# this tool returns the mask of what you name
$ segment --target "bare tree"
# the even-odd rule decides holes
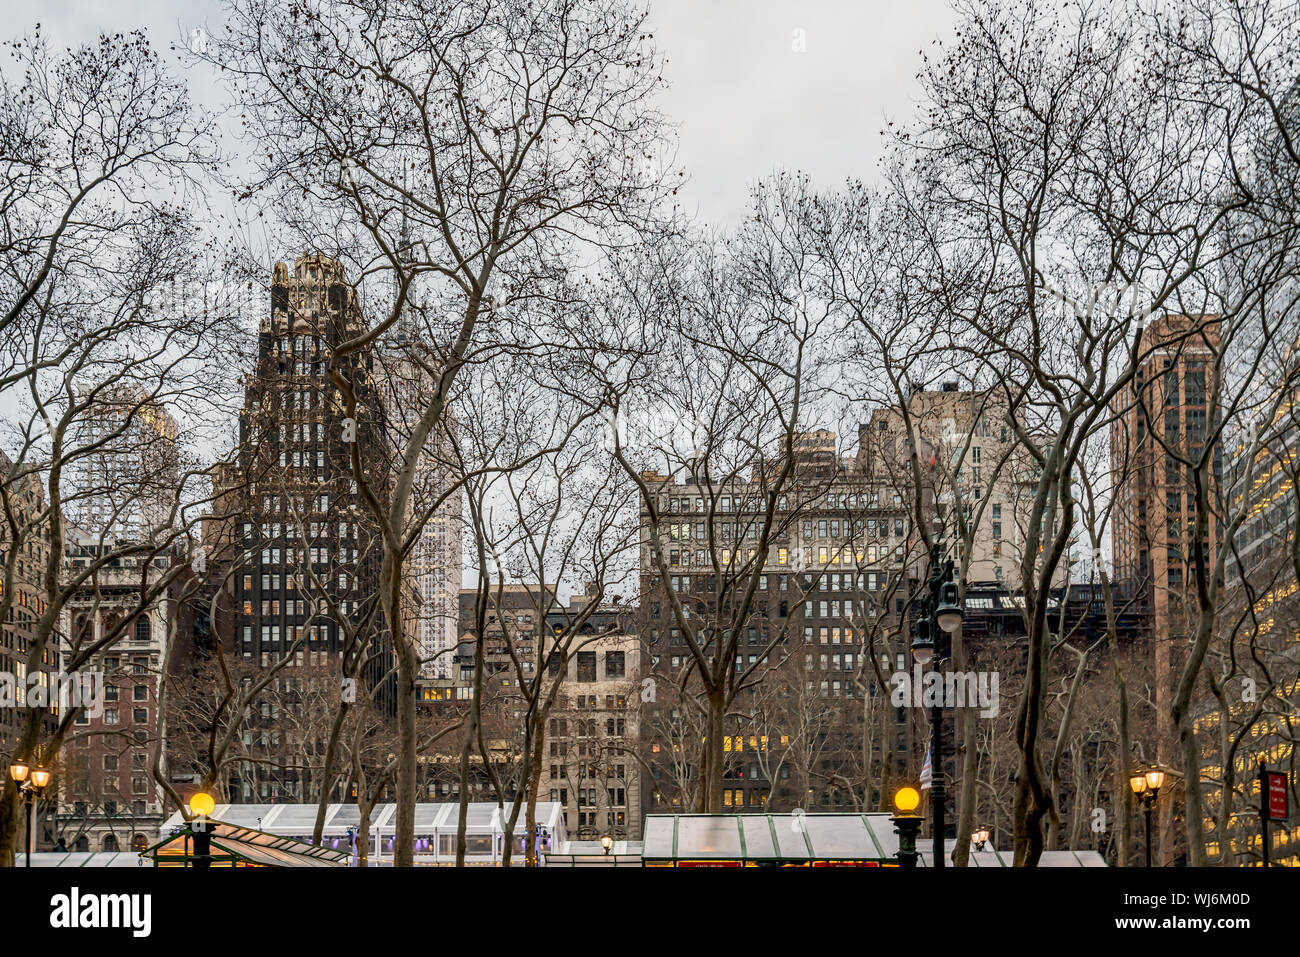
[[[6,388],[33,362],[50,369],[55,365],[47,354],[14,348],[23,338],[10,328],[20,324],[27,337],[37,325],[33,306],[43,298],[47,305],[67,295],[58,288],[98,281],[111,259],[131,256],[142,237],[183,224],[188,212],[165,195],[174,189],[194,200],[195,180],[205,174],[214,158],[211,123],[190,104],[184,85],[168,73],[142,32],[100,36],[97,42],[52,53],[39,29],[32,37],[5,42],[12,67],[0,80],[3,91],[0,126],[0,328],[10,346],[0,378],[0,388]]]
[[[413,352],[434,380],[386,491],[357,480],[385,540],[382,603],[398,661],[398,713],[402,756],[398,766],[397,865],[411,865],[417,763],[414,687],[419,655],[403,627],[399,610],[411,488],[422,447],[446,416],[448,394],[465,364],[491,348],[564,348],[554,329],[510,320],[512,307],[545,298],[570,267],[574,250],[598,248],[646,230],[666,186],[661,124],[648,99],[659,85],[658,58],[640,10],[568,0],[543,4],[420,0],[332,0],[282,6],[262,0],[238,0],[230,5],[230,30],[210,55],[233,81],[264,153],[263,182],[288,195],[340,211],[355,232],[367,269],[392,275],[397,292],[391,312],[368,333],[336,349],[336,357],[369,346],[407,319],[417,323]]]
[[[721,807],[727,714],[741,692],[759,682],[786,640],[805,593],[824,574],[830,554],[818,556],[797,539],[799,519],[820,501],[839,471],[838,453],[810,467],[806,441],[818,436],[805,424],[817,415],[829,416],[822,382],[833,316],[828,302],[817,298],[817,250],[799,244],[796,213],[816,201],[805,179],[783,175],[756,188],[750,220],[735,238],[707,238],[653,251],[621,275],[621,308],[662,343],[658,364],[621,368],[604,377],[616,417],[614,456],[638,487],[645,539],[642,551],[643,603],[651,589],[664,597],[669,622],[686,647],[690,666],[672,678],[709,718],[698,761],[701,777],[695,810],[709,812]],[[767,572],[786,569],[785,582],[793,588],[784,617],[761,614],[757,599]],[[762,642],[741,654],[750,625],[761,625]]]
[[[477,425],[495,422],[495,416],[473,416],[475,426],[464,429],[459,442],[468,460],[518,463],[515,467],[478,476],[469,482],[471,520],[479,555],[473,635],[477,647],[488,641],[499,646],[505,669],[500,672],[515,714],[518,760],[507,779],[495,772],[473,702],[467,740],[475,742],[500,805],[507,846],[502,863],[511,863],[519,816],[525,817],[525,863],[535,865],[536,809],[550,716],[568,689],[565,680],[573,655],[595,640],[586,624],[608,598],[627,589],[632,567],[628,552],[636,545],[631,483],[601,450],[603,422],[585,402],[566,400],[545,384],[527,384],[539,376],[525,374],[513,390],[490,393],[509,397],[514,421],[510,429],[489,428],[479,435]],[[589,598],[583,607],[571,610],[559,601],[558,582],[583,582]],[[513,628],[489,625],[516,617],[525,609],[530,625]],[[525,595],[506,606],[503,592],[508,584]],[[462,780],[462,812],[467,790]]]
[[[1016,731],[1021,753],[1015,804],[1017,864],[1036,864],[1043,847],[1043,822],[1052,814],[1052,799],[1040,751],[1050,656],[1047,615],[1052,582],[1075,532],[1074,471],[1081,450],[1111,421],[1110,402],[1132,379],[1149,346],[1132,333],[1148,310],[1164,308],[1187,280],[1213,264],[1219,251],[1214,238],[1240,202],[1221,193],[1232,181],[1223,161],[1221,115],[1211,106],[1178,100],[1165,77],[1141,51],[1149,36],[1129,10],[968,3],[959,6],[958,42],[921,71],[929,112],[901,136],[901,150],[914,163],[927,200],[948,213],[938,249],[965,263],[972,245],[984,248],[981,295],[954,301],[951,341],[956,356],[979,364],[999,380],[1008,425],[1034,469],[1034,490],[1018,577],[1025,603],[1029,664]],[[1140,283],[1149,292],[1135,305],[1122,295]]]

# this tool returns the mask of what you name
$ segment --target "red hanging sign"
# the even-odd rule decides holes
[[[1286,821],[1289,816],[1289,800],[1287,776],[1284,772],[1262,770],[1261,775],[1263,779],[1263,808],[1268,820],[1273,821]]]

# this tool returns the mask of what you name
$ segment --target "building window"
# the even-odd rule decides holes
[[[621,651],[607,651],[605,654],[605,678],[618,678],[625,677],[626,672],[625,667],[625,652]]]
[[[577,665],[577,680],[581,682],[596,682],[596,653],[592,651],[580,651],[576,653]]]

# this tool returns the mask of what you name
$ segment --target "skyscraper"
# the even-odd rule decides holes
[[[1130,579],[1145,587],[1152,607],[1155,644],[1158,710],[1163,725],[1162,740],[1171,732],[1167,708],[1180,658],[1174,648],[1185,643],[1194,569],[1193,517],[1195,513],[1192,478],[1177,459],[1199,457],[1207,436],[1207,367],[1219,339],[1214,322],[1168,315],[1151,324],[1143,334],[1143,349],[1150,352],[1128,388],[1114,401],[1118,416],[1111,430],[1112,467],[1116,480],[1112,547],[1116,581]],[[1206,543],[1208,562],[1213,563],[1218,543],[1218,522],[1211,522]],[[1221,475],[1221,452],[1213,452],[1213,473],[1216,481]]]
[[[365,483],[384,500],[388,449],[370,348],[337,354],[342,346],[367,331],[356,294],[338,261],[316,253],[297,257],[291,275],[285,263],[274,265],[270,314],[260,324],[256,370],[246,381],[237,460],[219,471],[223,486],[215,497],[234,513],[225,519],[240,563],[231,576],[235,611],[229,643],[248,666],[265,668],[290,656],[287,668],[303,668],[311,681],[337,682],[362,661],[361,674],[377,708],[389,712],[395,705],[393,658],[380,610],[370,611],[377,597],[383,545],[355,477],[354,454]],[[251,736],[272,746],[278,755],[298,754],[315,743],[297,739],[304,732],[285,715],[283,725]],[[301,780],[296,770],[258,772],[258,798],[300,796]]]
[[[1150,605],[1156,716],[1156,763],[1173,764],[1176,745],[1171,708],[1196,623],[1195,576],[1196,548],[1204,549],[1206,568],[1213,568],[1221,535],[1222,517],[1210,518],[1205,540],[1197,542],[1193,478],[1184,462],[1197,460],[1205,447],[1212,396],[1208,394],[1210,367],[1220,343],[1218,323],[1213,316],[1164,315],[1146,327],[1140,344],[1145,358],[1130,384],[1115,397],[1112,406],[1116,417],[1111,426],[1111,459],[1115,498],[1112,525],[1113,580],[1127,584]],[[1218,486],[1222,477],[1222,454],[1217,442],[1211,452],[1211,481]],[[1162,807],[1161,833],[1169,832],[1172,802]],[[1165,861],[1171,860],[1172,848],[1165,846]]]
[[[153,541],[175,524],[174,508],[179,480],[176,422],[158,400],[130,383],[112,382],[81,391],[86,410],[74,420],[70,454],[63,484],[65,516],[85,532],[102,538],[108,544],[117,541]]]
[[[458,639],[459,601],[462,579],[462,522],[463,494],[453,474],[455,418],[445,410],[418,456],[407,520],[413,530],[418,526],[418,536],[404,563],[403,613],[407,634],[414,636],[421,658],[421,674],[427,678],[450,678]],[[436,384],[424,366],[411,356],[410,329],[402,328],[396,340],[386,344],[376,363],[393,459],[398,460],[404,452],[412,430],[426,410]]]
[[[170,650],[170,590],[159,586],[174,560],[173,549],[178,543],[179,458],[177,448],[177,424],[157,397],[128,382],[106,382],[82,391],[83,412],[74,423],[71,457],[63,485],[68,521],[64,545],[64,575],[80,583],[65,605],[69,654],[106,641],[85,669],[104,674],[104,707],[80,713],[69,738],[60,783],[59,832],[69,847],[109,851],[143,846],[162,821],[163,794],[152,777],[155,752],[165,754],[165,725],[159,712],[159,679]],[[149,547],[152,553],[130,548],[135,543]]]

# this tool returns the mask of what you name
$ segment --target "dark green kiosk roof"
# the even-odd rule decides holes
[[[323,867],[346,867],[351,856],[347,853],[250,828],[227,824],[209,819],[206,824],[211,836],[210,853],[212,866]],[[142,852],[141,856],[151,857],[155,866],[191,866],[193,859],[193,830],[196,822],[190,822],[163,840]]]

